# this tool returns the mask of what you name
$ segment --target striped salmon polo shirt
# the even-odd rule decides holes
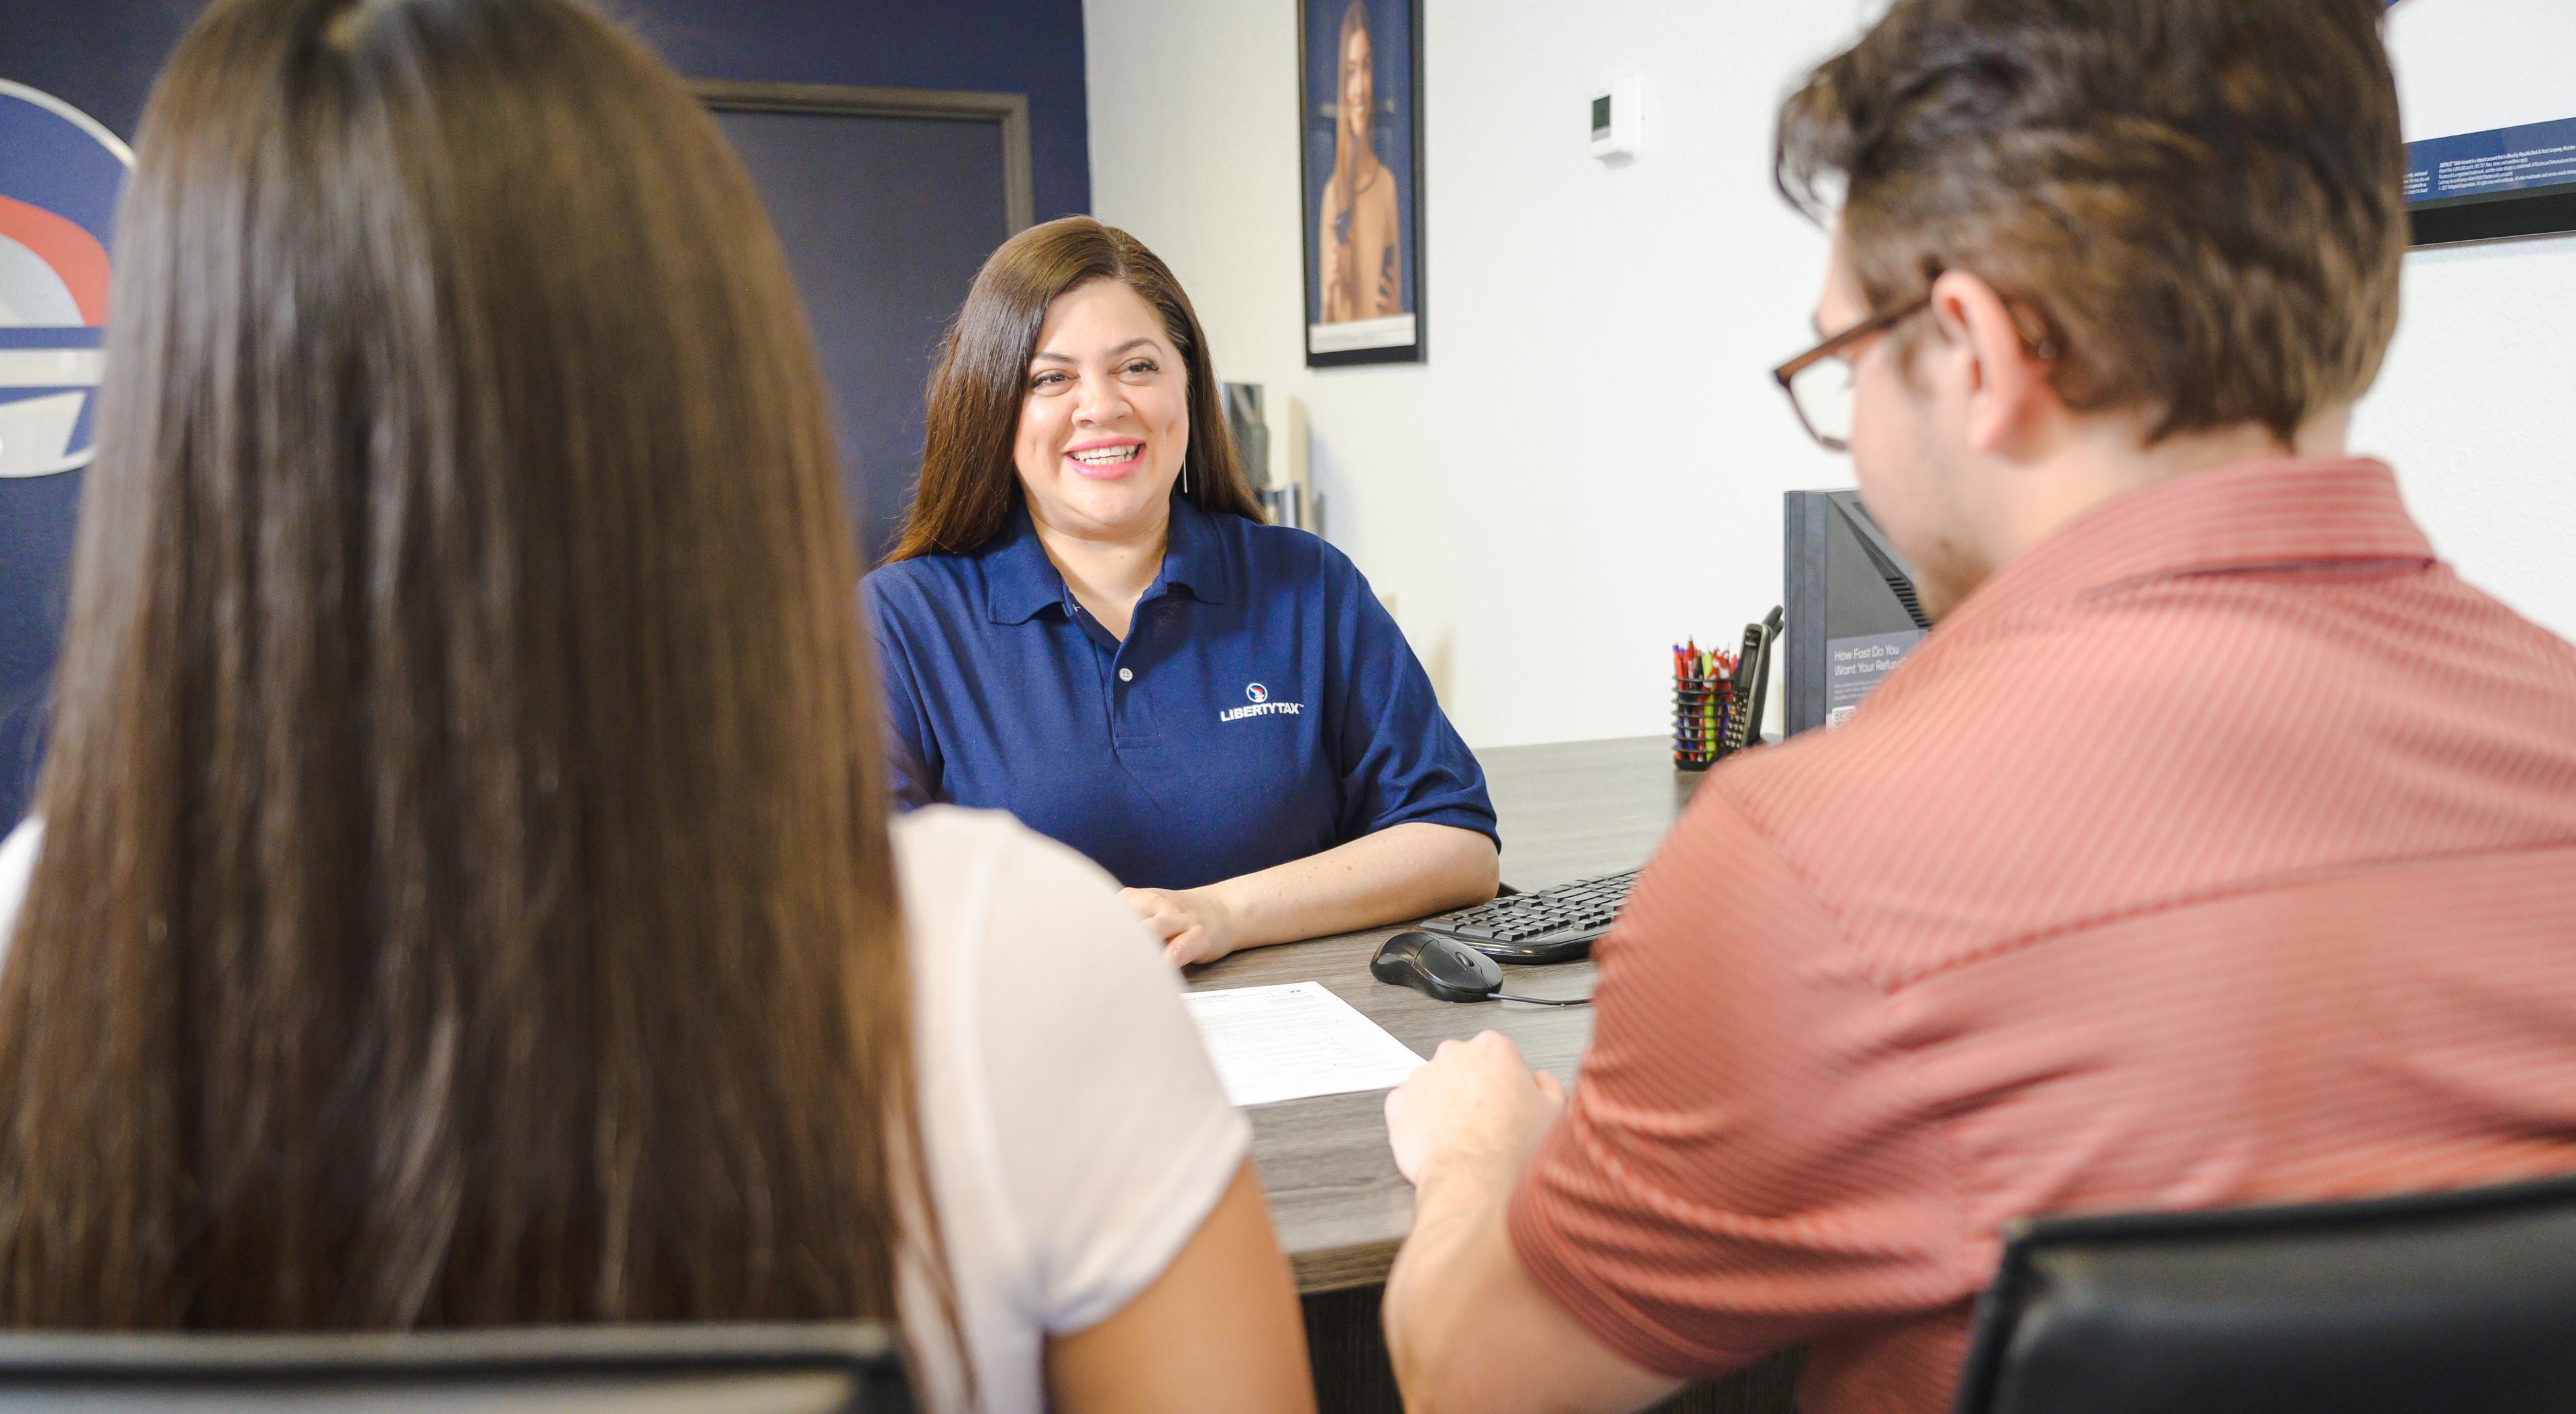
[[[2433,1189],[2576,1170],[2576,649],[2460,581],[2409,517],[2383,464],[2279,459],[2202,471],[2102,505],[2001,570],[1960,604],[1842,727],[1730,760],[1706,780],[1600,948],[1596,1031],[1571,1101],[1512,1199],[1509,1232],[1524,1267],[1561,1308],[1617,1353],[1673,1376],[1711,1376],[1794,1342],[1808,1348],[1799,1397],[1806,1414],[1947,1408],[1977,1292],[1992,1278],[2008,1218],[2080,1211],[2171,1209]]]

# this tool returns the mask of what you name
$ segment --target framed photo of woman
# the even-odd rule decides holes
[[[1425,356],[1422,223],[1421,0],[1299,0],[1305,300],[1308,367],[1422,361]]]

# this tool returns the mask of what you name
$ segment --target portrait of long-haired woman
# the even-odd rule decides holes
[[[1364,0],[1350,0],[1343,14],[1336,54],[1338,69],[1334,162],[1320,210],[1318,245],[1322,262],[1322,323],[1336,323],[1401,314],[1401,260],[1398,214],[1392,171],[1376,157],[1372,144],[1375,102],[1375,51]]]
[[[1413,219],[1414,33],[1406,0],[1312,0],[1306,11],[1307,197],[1311,228],[1309,323],[1319,331],[1311,352],[1398,348],[1418,343],[1418,327],[1410,320],[1322,335],[1327,326],[1363,325],[1417,314],[1418,253]]]

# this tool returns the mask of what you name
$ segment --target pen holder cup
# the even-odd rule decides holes
[[[1722,752],[1730,685],[1723,678],[1689,677],[1677,679],[1674,687],[1673,738],[1674,763],[1678,769],[1701,770],[1711,766]]]

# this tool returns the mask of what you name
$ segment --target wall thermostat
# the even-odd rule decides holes
[[[1639,75],[1623,75],[1593,96],[1590,106],[1590,156],[1604,160],[1632,158],[1638,153],[1642,102],[1642,82]]]

